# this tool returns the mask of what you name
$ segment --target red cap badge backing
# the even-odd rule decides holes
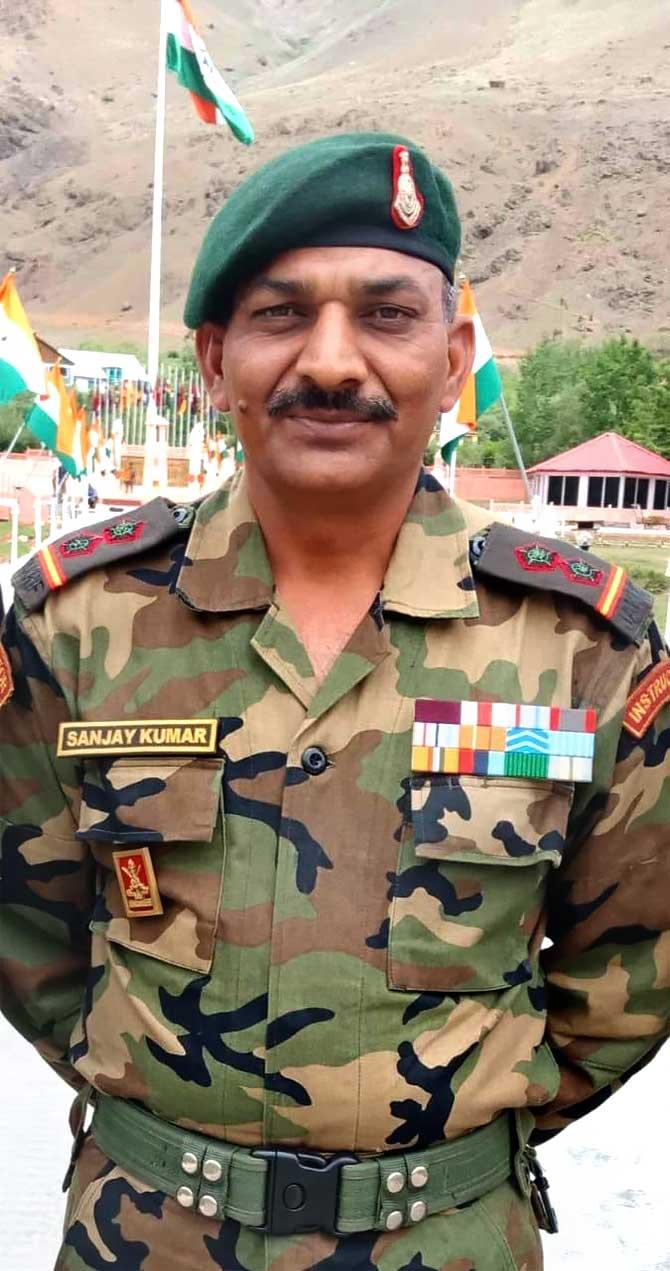
[[[396,146],[393,150],[393,195],[391,207],[391,215],[396,227],[402,230],[413,230],[423,218],[425,201],[417,186],[410,154],[405,146]]]

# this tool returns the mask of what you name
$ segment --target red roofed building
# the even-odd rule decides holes
[[[630,515],[618,519],[632,520],[636,510],[659,515],[670,514],[670,462],[643,446],[612,432],[606,432],[529,469],[532,492],[542,503],[573,510],[579,509],[579,519],[584,521],[583,511],[601,509],[601,519],[611,522],[616,519],[615,510],[627,511]]]

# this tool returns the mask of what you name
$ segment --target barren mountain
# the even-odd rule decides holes
[[[665,0],[415,0],[193,0],[202,35],[254,121],[258,143],[244,149],[226,131],[202,126],[174,79],[168,85],[163,314],[164,344],[180,344],[182,302],[195,250],[209,218],[244,174],[288,145],[336,130],[382,128],[401,132],[424,144],[454,180],[466,229],[462,268],[477,285],[478,300],[496,346],[522,349],[547,332],[594,336],[630,330],[655,347],[670,347],[667,209],[670,203],[670,5]],[[158,16],[158,0],[0,0],[0,203],[2,266],[15,264],[22,294],[38,331],[55,341],[81,343],[88,337],[144,343],[147,303]]]

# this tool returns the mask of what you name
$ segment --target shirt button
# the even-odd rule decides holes
[[[324,772],[328,765],[328,761],[326,756],[322,749],[316,746],[311,746],[306,748],[301,759],[301,763],[304,770],[310,775],[319,775]]]

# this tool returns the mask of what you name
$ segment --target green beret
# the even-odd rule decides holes
[[[195,329],[208,320],[221,320],[229,315],[236,288],[284,251],[308,246],[365,246],[391,249],[432,262],[453,282],[461,238],[460,224],[452,186],[419,147],[401,137],[380,133],[337,134],[295,148],[262,166],[242,183],[211,222],[194,267],[184,314],[186,326]]]

